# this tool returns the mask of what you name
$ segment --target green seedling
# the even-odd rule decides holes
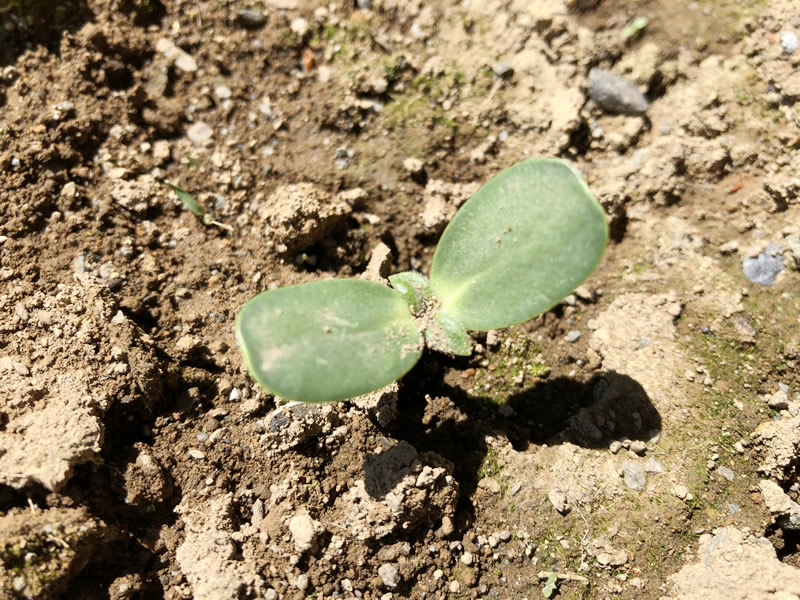
[[[558,574],[555,572],[551,572],[548,577],[542,590],[543,597],[548,599],[552,597],[558,590]]]
[[[622,32],[624,37],[628,39],[635,37],[646,28],[649,22],[648,18],[644,16],[638,16],[632,20],[629,24],[624,27]]]
[[[208,226],[213,225],[219,227],[228,231],[232,231],[232,226],[218,222],[209,214],[203,205],[194,198],[192,194],[172,184],[166,184],[174,191],[185,208],[201,219],[204,225]]]
[[[605,213],[577,171],[566,162],[552,157],[522,161],[495,176],[461,207],[443,233],[434,254],[429,279],[414,271],[389,276],[392,287],[357,279],[326,280],[279,288],[258,294],[244,305],[236,318],[236,336],[251,374],[267,391],[288,399],[311,402],[343,400],[376,390],[405,375],[419,359],[425,346],[452,355],[470,355],[472,343],[468,331],[489,331],[528,321],[555,306],[589,276],[602,257],[609,236]]]

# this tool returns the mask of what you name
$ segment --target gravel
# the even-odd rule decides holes
[[[398,570],[392,563],[385,563],[379,567],[378,574],[383,582],[388,587],[393,588],[397,586],[400,580]]]
[[[774,285],[777,275],[785,268],[783,256],[774,256],[770,253],[764,252],[753,258],[748,258],[743,261],[743,268],[744,274],[750,282],[768,286]]]
[[[729,481],[734,481],[734,472],[728,467],[724,466],[720,466],[717,470],[720,475]]]
[[[588,91],[590,97],[602,108],[607,112],[634,115],[640,115],[645,113],[649,107],[648,101],[634,83],[629,80],[596,67],[591,69],[588,79],[589,86]]]
[[[264,26],[266,22],[266,18],[259,10],[252,8],[242,8],[237,15],[237,21],[242,27],[250,29],[257,29]]]
[[[626,461],[623,465],[621,472],[622,477],[623,476],[625,485],[630,489],[641,492],[645,489],[646,481],[646,475],[644,469],[640,464],[630,461]]]

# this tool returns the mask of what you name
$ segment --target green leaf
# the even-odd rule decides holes
[[[636,16],[629,24],[625,26],[622,32],[625,38],[631,38],[635,36],[641,32],[645,28],[646,28],[649,22],[648,18],[644,16]]]
[[[441,301],[441,313],[452,317],[467,329],[480,331],[501,328],[529,320],[553,307],[585,280],[599,263],[608,240],[608,227],[604,211],[576,170],[565,161],[553,158],[541,158],[520,162],[495,176],[462,206],[444,232],[434,254],[430,279],[435,294]]]
[[[251,374],[267,390],[284,398],[309,402],[321,402],[347,399],[381,388],[402,376],[412,368],[421,355],[421,336],[403,296],[396,291],[376,283],[354,279],[342,279],[313,282],[266,291],[252,298],[239,312],[236,322],[236,336]]]
[[[390,275],[388,278],[394,289],[401,293],[413,313],[421,313],[432,300],[433,292],[431,288],[429,280],[422,274],[414,271],[407,271],[398,274]]]
[[[188,192],[172,184],[166,184],[175,192],[185,208],[200,218],[204,218],[207,214],[205,207],[201,204]]]
[[[389,280],[394,288],[402,294],[419,326],[423,330],[426,343],[429,348],[448,354],[467,356],[471,354],[471,340],[465,328],[455,319],[449,315],[442,314],[439,307],[440,301],[434,294],[429,281],[424,275],[413,271],[409,271],[389,276]]]
[[[551,572],[548,577],[545,584],[544,588],[542,590],[543,596],[548,599],[552,597],[558,590],[558,576],[556,572]]]

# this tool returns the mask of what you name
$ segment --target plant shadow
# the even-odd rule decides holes
[[[568,376],[543,379],[507,397],[503,404],[487,397],[469,393],[460,387],[442,383],[426,388],[438,390],[436,395],[421,393],[408,385],[401,393],[400,404],[404,410],[391,431],[398,439],[408,440],[419,452],[433,451],[454,464],[454,475],[459,482],[463,499],[470,497],[483,477],[491,475],[500,468],[492,464],[486,436],[505,437],[517,451],[524,451],[534,444],[554,445],[569,442],[585,448],[608,449],[614,441],[626,445],[637,440],[646,442],[660,433],[662,420],[641,384],[629,376],[612,371],[595,374],[583,381]]]

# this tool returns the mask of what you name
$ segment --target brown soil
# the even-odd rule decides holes
[[[538,598],[553,571],[562,598],[704,598],[727,589],[733,598],[800,597],[798,535],[790,520],[800,461],[800,272],[800,111],[800,51],[784,52],[781,33],[800,33],[800,9],[792,0],[687,2],[379,0],[370,2],[120,0],[0,1],[0,596],[12,598],[367,598]],[[455,359],[429,352],[401,382],[369,399],[324,406],[284,404],[254,385],[233,339],[237,308],[261,290],[303,281],[359,275],[380,243],[391,249],[391,271],[427,270],[442,226],[479,184],[509,164],[539,154],[574,160],[609,213],[614,241],[594,276],[554,310],[522,326],[477,336],[474,356]],[[645,116],[609,114],[588,98],[587,73],[597,65],[633,80],[652,102]],[[747,281],[742,262],[764,251],[783,257],[785,267],[769,287]],[[167,183],[189,190],[221,225],[207,225],[183,207]],[[621,29],[638,14],[650,19],[640,36],[626,40]],[[778,484],[765,495],[761,478]]]

